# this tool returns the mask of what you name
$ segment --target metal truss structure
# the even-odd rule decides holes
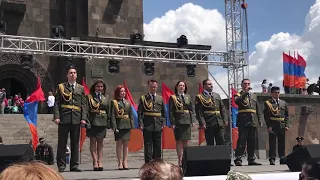
[[[249,50],[248,45],[248,34],[247,13],[246,11],[247,5],[244,0],[225,0],[225,10],[226,32],[226,42],[227,56],[226,61],[233,65],[228,66],[228,86],[229,98],[232,94],[232,88],[238,91],[241,87],[241,82],[245,77],[246,72],[248,76],[248,56],[247,54]],[[229,102],[230,127],[230,142],[231,157],[233,157],[232,148],[233,141],[232,136],[232,104],[230,100]],[[237,54],[238,51],[245,52],[242,54]]]
[[[171,63],[202,64],[221,66],[233,66],[234,63],[227,61],[228,53],[226,52],[213,52],[205,50],[160,47],[136,45],[120,44],[95,42],[60,39],[30,37],[6,35],[0,35],[0,53],[16,53],[38,55],[61,56],[71,57],[86,58],[89,60],[93,58],[100,58],[124,60],[132,60],[147,61]],[[247,52],[238,51],[233,53],[238,56],[242,56]]]
[[[241,80],[245,77],[245,73],[248,73],[248,54],[247,56],[248,48],[248,39],[247,20],[246,5],[244,0],[225,0],[225,10],[226,32],[226,46],[228,54],[227,58],[227,62],[230,62],[231,66],[228,66],[228,75],[229,89],[229,93],[231,93],[231,88],[235,88],[236,90],[240,90]],[[246,52],[240,55],[236,53],[234,53],[239,51]]]

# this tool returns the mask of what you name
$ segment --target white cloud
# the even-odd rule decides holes
[[[280,32],[271,36],[269,40],[258,42],[255,46],[256,50],[249,56],[250,70],[249,78],[252,82],[254,91],[261,92],[260,84],[264,78],[276,85],[282,87],[282,52],[288,52],[289,50],[297,52],[307,60],[307,65],[306,74],[312,83],[316,81],[318,76],[320,76],[318,68],[320,64],[320,16],[320,0],[317,0],[310,10],[306,17],[304,34],[299,35]],[[164,41],[175,42],[177,37],[184,33],[188,38],[190,43],[212,45],[212,50],[217,51],[225,50],[225,22],[222,14],[215,9],[211,10],[205,9],[192,3],[188,3],[177,9],[167,12],[163,17],[154,19],[148,24],[144,24],[145,39],[156,41]],[[226,70],[221,68],[216,67],[211,71],[224,89],[228,88]],[[214,89],[224,96],[222,91],[218,88]]]

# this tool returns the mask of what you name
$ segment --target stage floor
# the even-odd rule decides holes
[[[73,172],[68,172],[69,168],[62,174],[66,180],[72,180],[109,180],[114,180],[125,179],[130,180],[139,178],[139,169],[142,165],[144,161],[129,162],[130,170],[117,170],[117,162],[114,161],[110,162],[105,162],[104,165],[105,170],[100,172],[96,172],[92,171],[92,164],[82,164],[78,167],[84,171],[79,173]],[[269,160],[257,160],[263,164],[262,166],[248,166],[246,161],[243,162],[244,166],[240,167],[232,166],[231,169],[234,170],[244,172],[251,174],[279,173],[289,172],[287,165],[280,165],[278,164],[273,166],[269,165]],[[56,167],[53,168],[57,169]],[[279,161],[276,162],[279,163]]]

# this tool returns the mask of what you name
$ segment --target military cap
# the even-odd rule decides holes
[[[45,140],[42,136],[40,139],[39,137],[39,142],[41,142],[45,141]]]
[[[245,173],[231,170],[231,171],[228,172],[227,176],[227,180],[252,180],[252,178],[248,175]]]
[[[297,141],[301,141],[305,139],[302,137],[297,137],[296,139]]]

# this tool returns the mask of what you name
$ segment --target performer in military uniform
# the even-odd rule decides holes
[[[114,95],[114,99],[111,103],[111,112],[110,110],[111,119],[110,117],[111,122],[111,126],[114,131],[114,133],[116,144],[116,151],[118,162],[118,166],[119,170],[129,170],[127,161],[128,159],[128,143],[130,139],[130,133],[132,128],[133,130],[134,126],[134,122],[131,105],[129,101],[125,99],[126,93],[125,88],[122,86],[118,86],[115,90]],[[121,152],[123,149],[123,161],[121,158]]]
[[[78,168],[79,162],[79,144],[80,128],[80,124],[84,125],[88,123],[87,118],[88,118],[87,99],[84,93],[84,88],[80,84],[76,83],[77,76],[77,72],[75,67],[71,65],[67,69],[67,76],[68,82],[63,83],[59,84],[57,88],[55,97],[54,116],[54,123],[58,125],[58,139],[57,160],[57,164],[59,172],[64,172],[66,165],[66,147],[68,139],[68,135],[70,132],[71,146],[71,154],[70,171],[79,172],[82,171]]]
[[[103,157],[103,141],[106,136],[107,127],[109,122],[109,96],[105,94],[106,86],[103,80],[99,79],[93,83],[90,89],[90,94],[87,95],[88,101],[88,109],[89,119],[91,127],[87,131],[87,135],[90,139],[90,150],[93,161],[93,171],[103,171],[103,167],[102,163]]]
[[[214,145],[215,140],[217,145],[225,145],[224,138],[225,126],[229,125],[228,124],[228,120],[225,108],[220,96],[218,93],[213,92],[213,87],[212,83],[209,79],[203,80],[203,85],[204,91],[196,96],[195,101],[195,106],[196,118],[198,119],[200,128],[203,128],[205,131],[205,137],[207,145]]]
[[[254,152],[255,148],[257,127],[262,126],[261,119],[261,115],[259,106],[256,95],[250,93],[251,88],[249,79],[243,79],[241,84],[242,88],[241,92],[234,96],[235,102],[238,106],[237,124],[239,135],[238,141],[237,142],[237,146],[235,154],[236,158],[234,161],[236,166],[242,166],[242,157],[245,151],[245,147],[247,146],[247,151],[248,165],[260,165],[262,164],[255,161],[255,156]]]
[[[165,125],[166,117],[165,108],[164,104],[163,99],[160,95],[156,94],[156,91],[158,87],[157,81],[153,80],[149,80],[148,83],[149,93],[142,96],[139,101],[138,112],[139,123],[139,127],[143,130],[144,142],[144,149],[145,161],[146,163],[153,159],[157,159],[161,158],[161,145],[162,129]]]
[[[278,154],[280,158],[280,164],[285,164],[285,134],[288,129],[289,129],[289,125],[288,110],[286,102],[280,99],[279,100],[280,92],[280,88],[274,85],[271,89],[271,96],[272,98],[264,102],[264,117],[267,127],[267,129],[269,133],[269,159],[270,165],[275,165],[276,149],[276,144],[278,138]]]
[[[174,130],[174,132],[176,143],[176,149],[178,157],[178,165],[181,166],[182,164],[183,151],[184,149],[188,144],[188,140],[192,139],[191,138],[191,128],[195,125],[192,117],[193,109],[190,95],[187,94],[187,85],[182,81],[178,81],[175,87],[175,95],[170,96],[169,105],[169,114],[171,122],[171,126]]]

